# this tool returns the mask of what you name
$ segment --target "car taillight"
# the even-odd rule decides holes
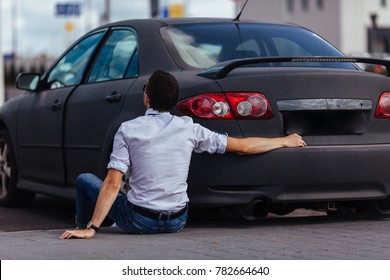
[[[378,104],[375,115],[378,118],[390,118],[390,92],[386,92],[382,93],[379,99]]]
[[[231,119],[235,118],[240,119],[268,119],[273,118],[273,113],[269,102],[263,94],[251,92],[231,92],[226,94],[220,93],[215,93],[203,94],[191,97],[181,101],[177,105],[177,109],[183,113],[192,117],[215,119]]]

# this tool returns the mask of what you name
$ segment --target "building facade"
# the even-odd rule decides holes
[[[347,54],[359,54],[365,52],[383,52],[390,53],[390,0],[249,0],[242,14],[242,18],[247,18],[260,20],[289,22],[303,26],[315,32],[330,42],[335,46]]]

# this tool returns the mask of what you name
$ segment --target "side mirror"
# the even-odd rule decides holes
[[[16,81],[16,87],[19,89],[30,91],[35,91],[38,87],[40,79],[40,74],[34,73],[21,73],[17,76]]]

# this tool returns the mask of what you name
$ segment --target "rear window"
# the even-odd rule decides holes
[[[315,34],[301,27],[267,24],[259,24],[245,23],[239,24],[231,23],[205,24],[201,24],[190,24],[164,27],[161,31],[164,39],[174,60],[184,68],[207,68],[224,61],[235,59],[254,57],[285,57],[308,56],[343,56],[343,54],[327,42]],[[257,65],[255,66],[294,66],[351,68],[356,69],[351,64],[339,63],[295,62],[293,63],[273,63]]]

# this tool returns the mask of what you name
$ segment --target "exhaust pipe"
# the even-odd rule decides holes
[[[265,202],[261,200],[256,199],[252,201],[249,204],[242,207],[241,216],[247,220],[253,220],[261,218],[265,218],[268,214],[268,207],[267,207]]]

